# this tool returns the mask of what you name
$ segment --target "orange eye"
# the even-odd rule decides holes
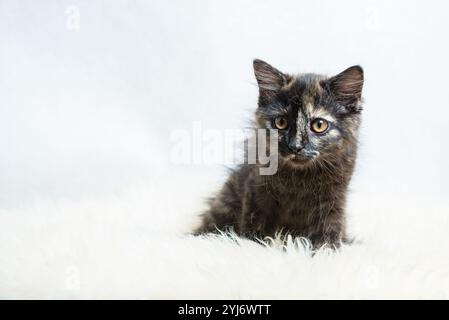
[[[282,117],[277,117],[274,122],[277,129],[282,130],[286,129],[288,126],[288,122],[286,118]]]
[[[317,133],[323,133],[327,131],[329,127],[329,123],[327,120],[320,118],[316,118],[318,119],[314,119],[311,124],[311,130]]]

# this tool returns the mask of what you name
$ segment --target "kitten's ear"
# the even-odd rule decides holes
[[[259,86],[260,92],[268,91],[275,92],[279,90],[286,85],[288,80],[288,76],[284,74],[280,71],[273,67],[269,64],[256,58],[253,62],[254,72]]]
[[[333,77],[328,80],[329,86],[332,93],[335,96],[336,100],[348,109],[348,111],[355,112],[361,112],[361,103],[362,91],[364,80],[363,70],[360,66],[356,65],[349,68],[345,70],[339,74]]]

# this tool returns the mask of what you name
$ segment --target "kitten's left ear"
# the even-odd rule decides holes
[[[348,111],[355,112],[361,112],[361,99],[362,91],[364,80],[363,70],[360,66],[356,65],[349,68],[328,80],[330,90],[335,97],[337,101],[348,109]]]
[[[280,90],[283,86],[287,84],[288,79],[287,75],[286,75],[266,62],[256,58],[253,62],[254,71],[258,84],[259,88],[261,92],[266,91],[270,91],[274,92]]]

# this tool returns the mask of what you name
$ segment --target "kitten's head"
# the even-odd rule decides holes
[[[302,74],[295,76],[285,74],[263,61],[255,59],[254,64],[254,69],[259,88],[259,104],[256,114],[258,128],[273,129],[278,129],[279,137],[279,157],[282,162],[298,167],[307,165],[315,161],[336,159],[338,154],[356,146],[357,133],[360,121],[361,105],[361,95],[363,83],[363,69],[359,66],[352,66],[334,77],[326,77],[314,74]]]

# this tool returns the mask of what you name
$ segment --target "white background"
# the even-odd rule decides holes
[[[449,48],[446,35],[449,29],[448,6],[444,1],[116,1],[10,1],[0,0],[0,207],[6,209],[31,205],[38,201],[94,197],[112,193],[167,176],[188,177],[192,174],[207,174],[212,179],[222,179],[226,173],[221,166],[175,165],[168,160],[171,146],[170,133],[175,129],[190,129],[195,120],[210,128],[239,128],[246,125],[256,107],[257,93],[252,68],[252,58],[262,58],[287,73],[313,72],[333,75],[354,64],[361,64],[365,71],[365,106],[358,164],[351,191],[375,203],[382,203],[384,193],[394,202],[397,194],[413,203],[439,202],[444,205],[449,194],[447,160],[448,122],[447,81]],[[79,12],[79,25],[72,21]]]

